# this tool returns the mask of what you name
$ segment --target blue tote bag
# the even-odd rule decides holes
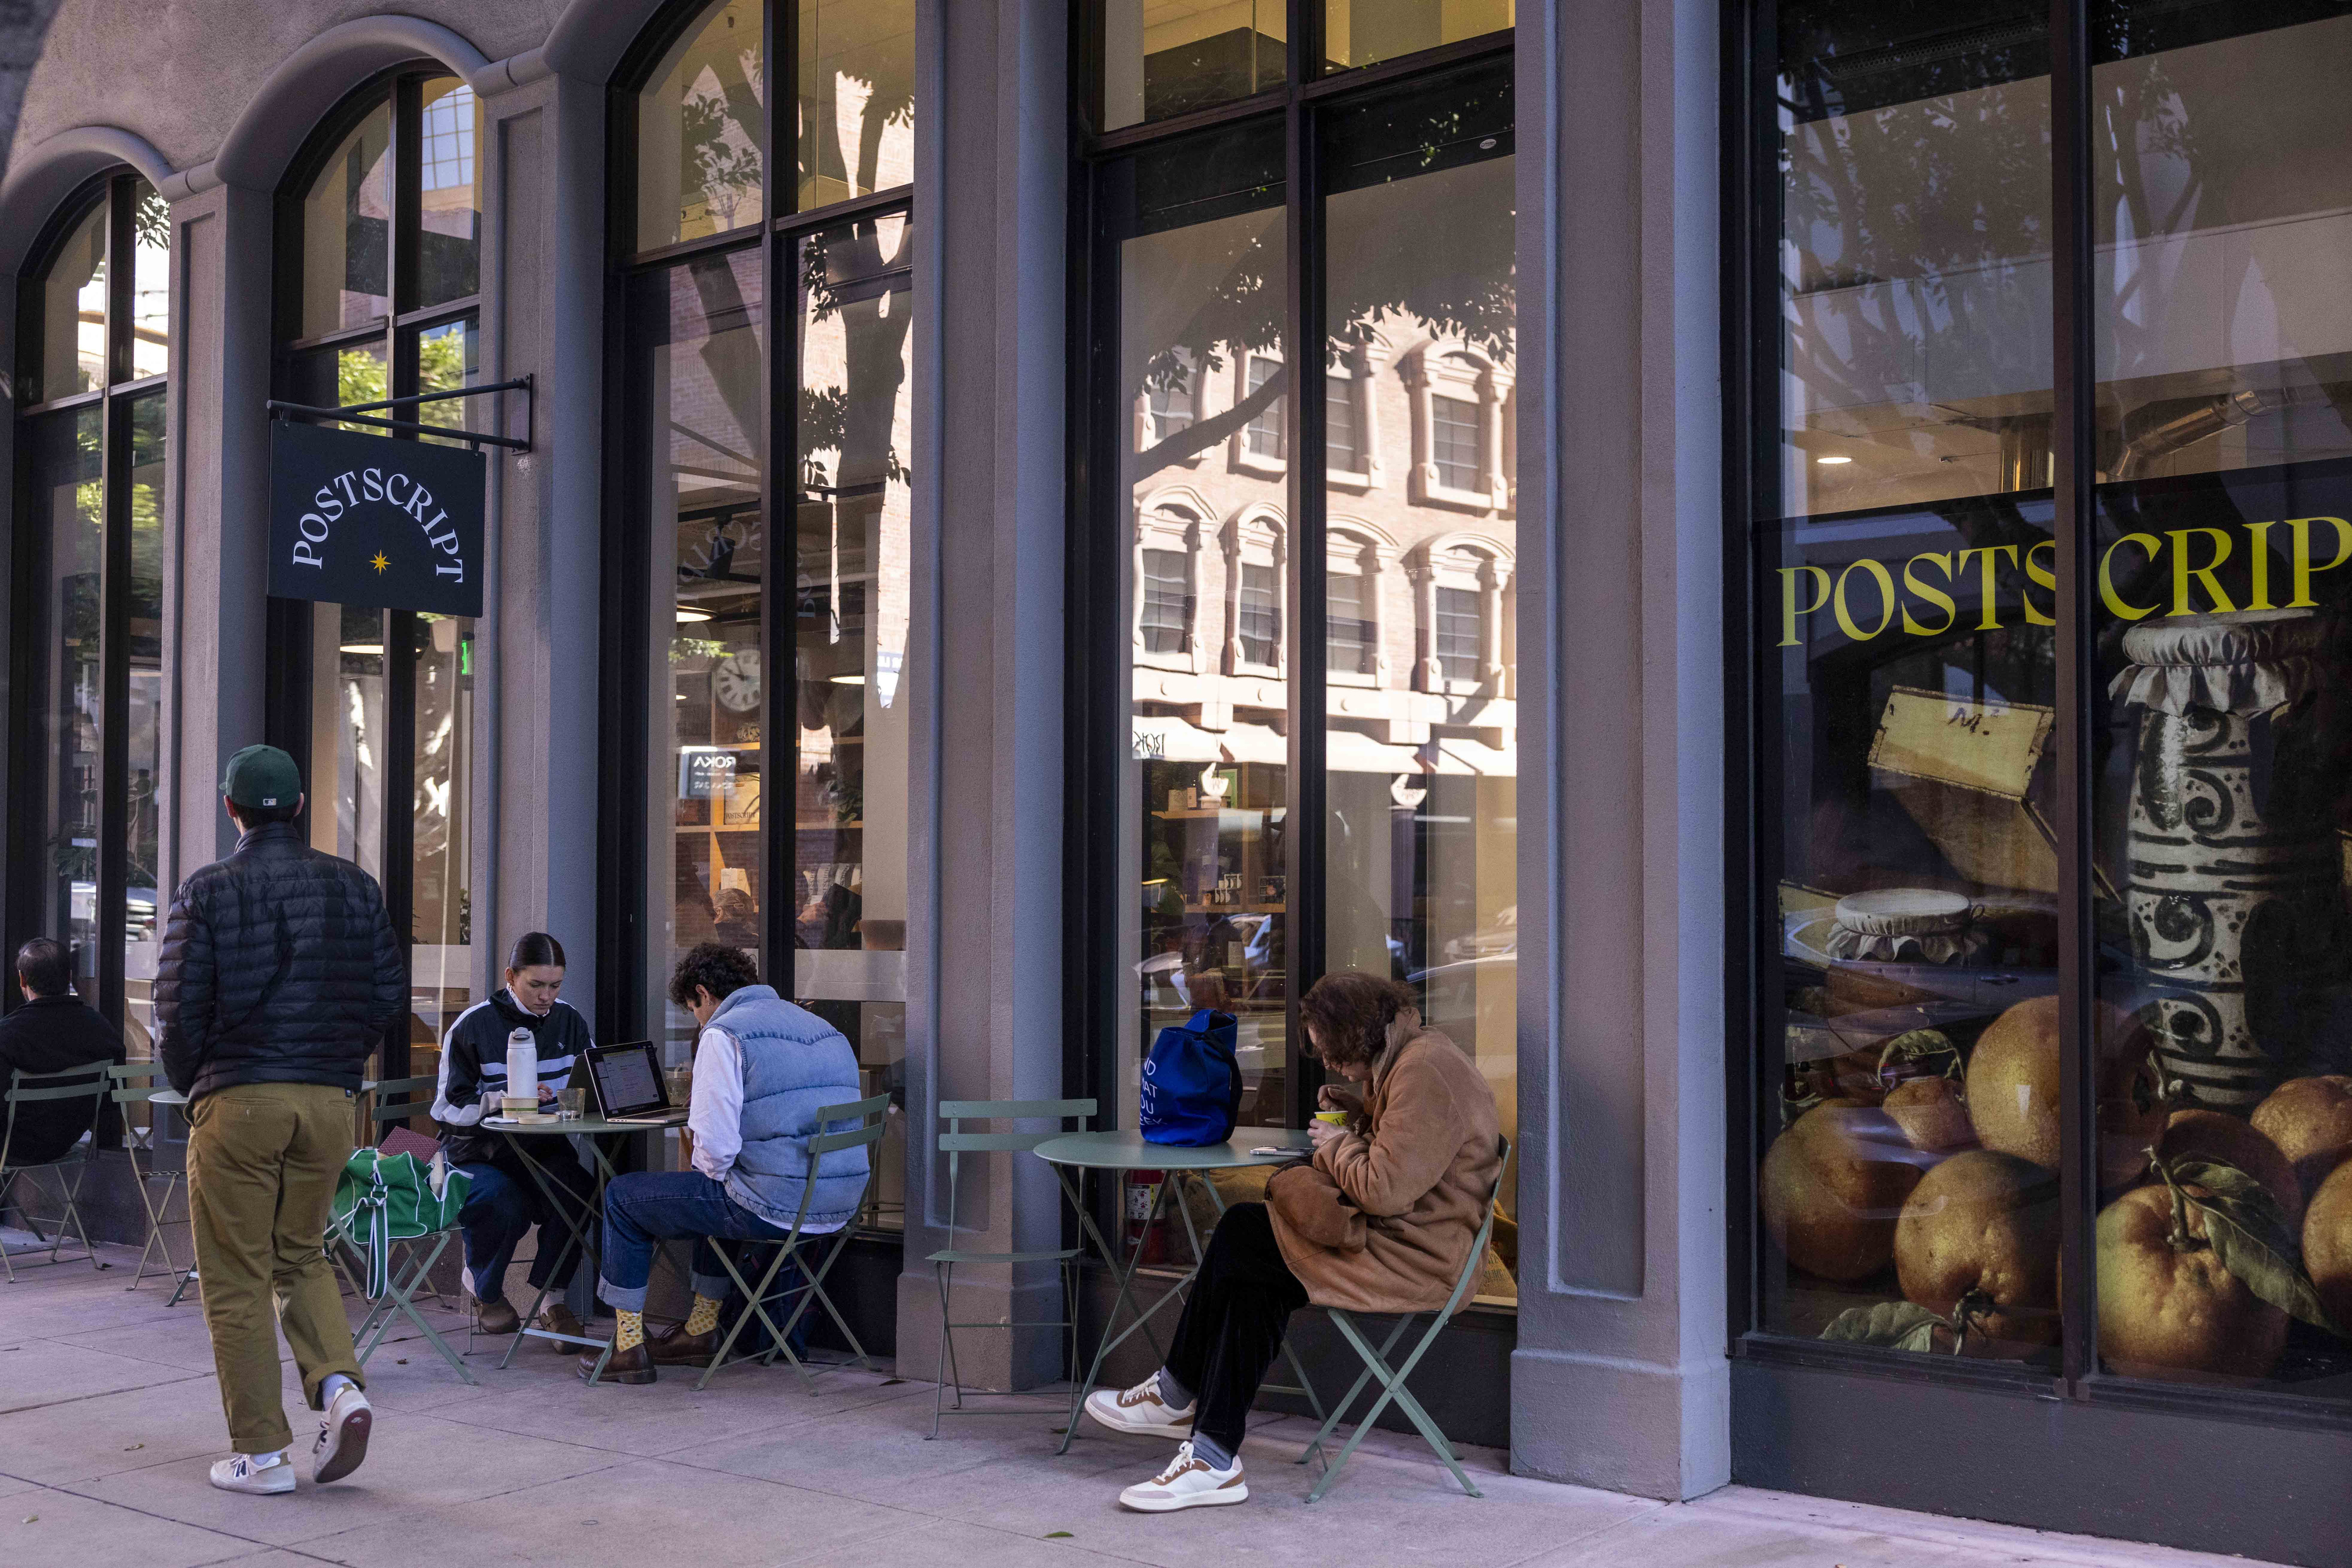
[[[1236,1024],[1232,1015],[1202,1008],[1183,1025],[1165,1027],[1159,1034],[1144,1065],[1140,1095],[1139,1128],[1146,1142],[1181,1146],[1202,1146],[1223,1142],[1231,1137],[1238,1114],[1244,1082],[1235,1055]]]

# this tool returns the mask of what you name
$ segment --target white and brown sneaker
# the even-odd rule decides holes
[[[1192,1433],[1197,1401],[1180,1409],[1168,1405],[1159,1387],[1159,1375],[1156,1372],[1142,1383],[1124,1391],[1097,1390],[1088,1395],[1085,1410],[1098,1424],[1115,1432],[1133,1435],[1183,1438]]]
[[[1229,1469],[1216,1470],[1196,1455],[1192,1442],[1181,1443],[1169,1467],[1151,1480],[1126,1488],[1119,1495],[1119,1504],[1133,1510],[1150,1512],[1175,1511],[1190,1508],[1234,1504],[1247,1500],[1249,1494],[1238,1456]]]

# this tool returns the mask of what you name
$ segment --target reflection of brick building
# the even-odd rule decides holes
[[[1475,758],[1481,772],[1510,773],[1516,742],[1515,508],[1511,434],[1514,379],[1509,364],[1393,317],[1382,319],[1369,348],[1351,349],[1326,376],[1328,707],[1335,733],[1360,734],[1399,769],[1436,771]],[[1290,561],[1283,402],[1277,398],[1222,443],[1153,468],[1135,483],[1134,699],[1167,708],[1210,734],[1279,721],[1287,676],[1283,615]],[[1150,390],[1135,401],[1132,437],[1142,465],[1159,443],[1237,405],[1278,363],[1264,353],[1224,351],[1180,387]]]

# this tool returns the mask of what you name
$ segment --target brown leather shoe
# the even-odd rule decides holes
[[[605,1363],[601,1376],[595,1373],[600,1352],[583,1352],[578,1359],[578,1373],[584,1381],[594,1377],[597,1382],[627,1384],[647,1384],[656,1381],[656,1373],[646,1345],[642,1343],[625,1351],[615,1351]]]
[[[540,1315],[535,1326],[545,1331],[562,1334],[577,1339],[588,1337],[581,1322],[566,1305],[559,1301],[548,1306]],[[571,1348],[561,1341],[547,1341],[548,1348],[560,1353]]]
[[[510,1303],[502,1299],[494,1302],[481,1304],[478,1310],[477,1331],[484,1335],[503,1336],[516,1333],[520,1326],[520,1314]]]
[[[648,1336],[646,1346],[654,1364],[707,1367],[717,1352],[720,1336],[716,1329],[700,1334],[687,1335],[682,1325],[671,1325],[657,1334]]]

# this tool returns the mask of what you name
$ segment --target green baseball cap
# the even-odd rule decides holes
[[[251,807],[292,806],[302,794],[301,779],[293,758],[282,749],[258,743],[240,750],[230,758],[225,770],[221,791],[235,805]]]

